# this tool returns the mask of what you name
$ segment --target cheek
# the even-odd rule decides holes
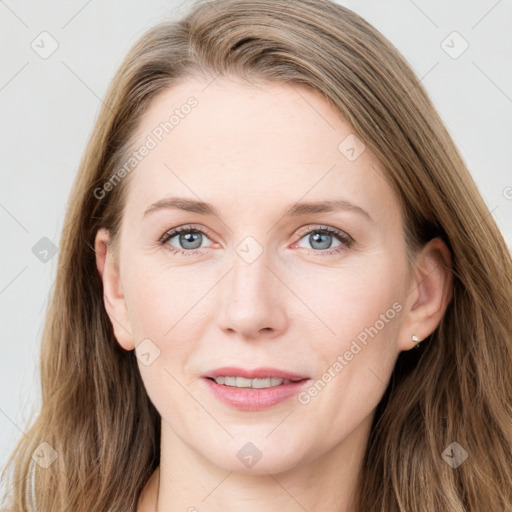
[[[135,258],[127,259],[126,268],[131,269],[125,274],[126,285],[124,291],[134,334],[148,337],[153,336],[157,339],[171,338],[175,328],[179,327],[181,319],[185,320],[189,314],[194,314],[193,306],[200,300],[207,290],[206,279],[201,280],[196,276],[200,275],[207,276],[199,271],[193,270],[191,266],[184,268],[168,268],[153,261],[157,258],[146,257],[141,259]]]
[[[300,323],[318,342],[318,336],[322,336],[327,346],[332,345],[342,349],[346,343],[360,335],[363,339],[365,330],[377,324],[377,329],[381,330],[380,316],[386,314],[400,298],[402,282],[396,255],[381,252],[358,257],[347,258],[347,263],[337,268],[301,261],[286,267],[274,266],[274,271],[292,290],[298,300],[289,300],[284,297],[290,293],[276,290],[275,300],[283,300],[279,307],[286,308],[290,323],[289,329],[301,328]],[[148,337],[159,341],[166,346],[187,326],[186,338],[192,339],[201,326],[201,318],[214,322],[216,297],[215,284],[219,282],[225,270],[207,263],[185,264],[172,266],[156,265],[153,258],[128,257],[126,268],[133,269],[126,277],[127,285],[125,290],[134,337],[141,339]]]
[[[322,285],[323,294],[313,287],[309,290],[311,310],[322,311],[322,320],[334,333],[322,330],[326,335],[325,339],[311,338],[309,351],[317,360],[317,374],[313,383],[299,398],[301,404],[305,404],[304,413],[309,417],[324,417],[325,424],[334,426],[334,433],[328,428],[322,433],[324,445],[335,442],[339,434],[348,435],[351,429],[368,417],[380,401],[386,388],[397,357],[396,340],[401,324],[402,299],[400,277],[376,266],[364,275],[341,279],[336,284],[325,279],[315,283]]]
[[[342,349],[346,342],[356,337],[375,324],[378,330],[389,331],[387,320],[393,320],[399,316],[397,310],[402,309],[395,304],[403,299],[404,280],[399,265],[391,256],[382,254],[374,258],[362,258],[352,264],[335,269],[331,268],[306,269],[305,272],[297,272],[300,278],[294,277],[293,290],[309,310],[304,312],[314,320],[314,312],[327,343]],[[382,321],[386,326],[385,330]]]
[[[199,346],[196,340],[202,339],[196,309],[200,310],[201,303],[197,304],[201,287],[194,286],[189,279],[185,279],[184,272],[172,271],[144,263],[137,265],[135,260],[132,267],[134,270],[127,278],[128,285],[125,291],[129,312],[132,333],[136,345],[145,343],[144,349],[137,350],[139,369],[149,396],[159,412],[166,417],[171,403],[185,407],[190,401],[183,389],[188,387],[195,380],[195,375],[188,371],[190,359]],[[148,361],[143,358],[144,353],[149,353]]]
[[[212,271],[195,265],[171,268],[167,266],[155,264],[154,259],[147,257],[141,260],[134,258],[125,267],[134,270],[126,276],[127,285],[125,291],[133,337],[136,345],[142,340],[149,339],[157,347],[147,344],[158,356],[150,366],[139,365],[143,377],[149,389],[157,395],[161,393],[161,383],[165,382],[172,387],[177,383],[169,376],[169,372],[185,386],[191,383],[196,377],[190,366],[191,358],[200,349],[206,326],[211,325],[212,311],[212,303],[206,295],[218,280]]]
[[[360,261],[350,269],[345,268],[333,276],[332,268],[323,275],[317,272],[308,280],[303,281],[298,293],[307,298],[308,306],[320,316],[324,326],[310,337],[309,351],[318,360],[316,382],[302,397],[304,404],[312,403],[312,407],[304,410],[315,414],[320,412],[334,424],[349,427],[355,421],[362,421],[379,402],[385,390],[397,357],[396,341],[402,322],[403,296],[405,274],[400,271],[399,257],[380,255],[364,262]]]

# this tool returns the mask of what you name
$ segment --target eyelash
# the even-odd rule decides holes
[[[313,233],[319,233],[333,235],[343,244],[332,249],[320,250],[312,250],[315,255],[321,254],[323,257],[341,253],[347,250],[353,245],[354,241],[352,237],[345,233],[336,229],[326,226],[322,226],[313,229],[301,230],[299,241],[307,235]],[[177,235],[184,233],[197,233],[202,234],[208,237],[208,231],[190,226],[183,226],[167,232],[160,238],[159,243],[172,253],[187,256],[191,256],[200,253],[200,249],[188,250],[178,249],[168,244],[168,241]]]

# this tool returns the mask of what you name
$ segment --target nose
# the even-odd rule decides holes
[[[276,276],[276,270],[270,267],[265,252],[254,261],[250,263],[246,261],[237,254],[233,255],[233,268],[225,278],[221,291],[221,305],[217,317],[218,325],[221,329],[230,333],[236,333],[244,339],[255,339],[259,337],[272,338],[278,336],[286,330],[288,320],[286,312],[286,288]]]

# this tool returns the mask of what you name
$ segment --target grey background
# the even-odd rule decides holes
[[[33,246],[47,248],[48,240],[58,246],[67,196],[107,86],[128,49],[146,29],[165,18],[177,18],[192,2],[153,0],[143,2],[114,0],[49,1],[45,2],[0,0],[0,45],[2,49],[0,73],[1,147],[0,227],[1,231],[0,268],[1,355],[0,360],[0,469],[4,465],[16,439],[24,434],[25,423],[32,410],[36,411],[40,402],[38,367],[39,347],[48,295],[56,274],[57,256],[47,252],[47,263],[35,256]],[[512,243],[512,154],[512,0],[460,0],[448,2],[444,0],[368,0],[340,2],[363,16],[393,42],[408,60],[427,89],[460,150],[486,202],[510,247]],[[45,60],[30,46],[39,44],[40,51],[51,49],[51,38],[39,35],[46,30],[58,44],[56,51]],[[463,48],[463,40],[453,35],[446,39],[455,30],[470,46],[457,58],[452,57]]]

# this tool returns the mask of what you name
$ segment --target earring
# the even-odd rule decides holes
[[[412,335],[412,340],[415,344],[415,348],[417,348],[419,347],[422,340],[419,339],[416,335]]]

